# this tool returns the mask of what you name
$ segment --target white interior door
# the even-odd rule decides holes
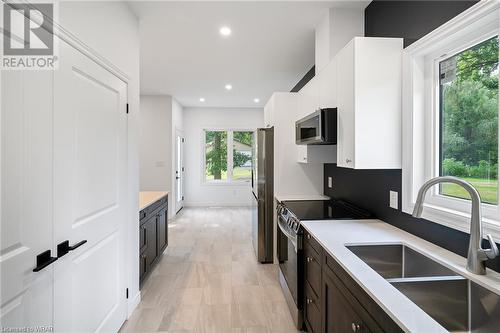
[[[54,192],[54,234],[56,245],[68,239],[71,246],[85,240],[87,242],[58,260],[55,266],[55,327],[58,332],[116,332],[126,318],[124,243],[126,216],[127,161],[126,157],[127,119],[126,111],[127,84],[73,48],[61,41],[59,69],[55,71],[54,82],[54,173],[55,177]]]
[[[175,152],[176,150],[175,163],[175,190],[176,188],[175,197],[175,211],[177,212],[183,207],[184,197],[184,173],[185,175],[183,160],[184,139],[181,131],[176,130],[176,147]]]
[[[0,266],[0,297],[1,301],[0,316],[0,327],[6,330],[20,328],[49,327],[53,325],[53,264],[38,272],[32,272],[36,265],[36,256],[42,252],[53,249],[52,205],[53,201],[52,190],[53,177],[52,166],[52,90],[53,71],[2,71],[1,75],[1,169]]]

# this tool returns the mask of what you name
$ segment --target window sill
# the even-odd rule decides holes
[[[465,233],[470,234],[470,214],[440,206],[425,203],[422,215],[422,218],[430,221]],[[500,220],[489,219],[483,216],[482,220],[483,230],[483,237],[487,234],[491,234],[495,241],[498,243],[500,242]],[[413,211],[414,204],[410,204],[403,208],[403,212],[407,213],[411,215]]]

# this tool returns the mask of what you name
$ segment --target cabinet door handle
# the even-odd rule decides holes
[[[306,238],[309,239],[311,239],[311,235],[309,234],[307,234]]]
[[[67,240],[57,245],[57,254],[58,258],[62,257],[70,251],[74,250],[83,245],[88,242],[86,241],[88,240],[83,240],[71,246],[69,244],[69,240]]]
[[[59,258],[57,257],[51,257],[51,250],[47,250],[37,255],[36,260],[36,265],[37,265],[33,270],[33,272],[38,272],[48,266],[54,262]]]
[[[308,298],[306,300],[307,305],[308,304],[312,304],[313,302],[314,301]]]
[[[353,161],[350,159],[346,158],[346,160],[345,160],[347,164],[351,163]]]
[[[146,259],[146,255],[144,254],[140,256],[142,259]]]
[[[360,324],[352,323],[351,327],[353,332],[357,332],[361,330],[361,326]]]
[[[306,259],[307,263],[313,262],[314,260],[315,259],[311,257],[307,257]]]

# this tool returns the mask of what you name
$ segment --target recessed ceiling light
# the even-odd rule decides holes
[[[202,97],[200,98],[199,99],[200,102],[205,102],[205,98]]]
[[[258,98],[254,98],[253,102],[254,100],[254,103],[259,103],[260,101],[260,99]]]
[[[232,90],[232,85],[230,84],[226,84],[225,87],[226,90]]]
[[[221,35],[226,37],[231,35],[231,30],[228,26],[224,26],[220,28],[219,31]]]

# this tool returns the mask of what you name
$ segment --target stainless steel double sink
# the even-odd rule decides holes
[[[350,245],[346,247],[369,266],[446,329],[452,332],[500,332],[500,296],[488,290],[428,257],[403,244],[364,244],[360,245]]]

